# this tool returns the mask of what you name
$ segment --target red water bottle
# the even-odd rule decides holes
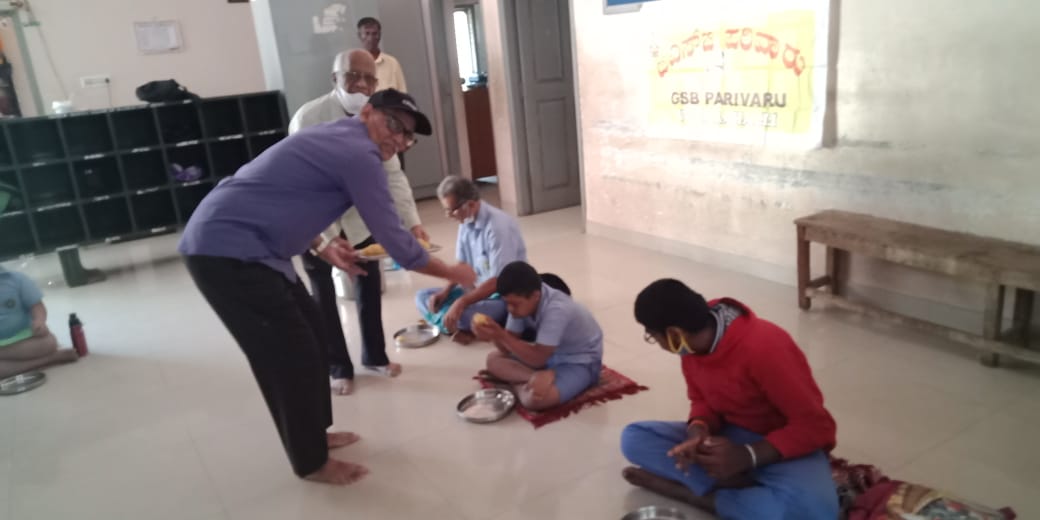
[[[70,314],[69,323],[70,334],[72,343],[74,349],[80,357],[86,356],[88,353],[88,349],[82,323],[78,318],[75,313]]]

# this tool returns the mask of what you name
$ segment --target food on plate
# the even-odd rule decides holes
[[[386,256],[387,253],[384,247],[380,244],[372,244],[359,250],[358,253],[363,256],[368,257],[373,257]],[[421,246],[426,250],[430,250],[433,246],[427,241],[422,239],[418,239]]]
[[[359,250],[359,254],[363,256],[370,257],[383,256],[387,254],[385,249],[382,245],[378,244],[372,244],[368,246]]]

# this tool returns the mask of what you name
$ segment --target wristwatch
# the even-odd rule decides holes
[[[309,250],[315,256],[319,256],[329,245],[333,240],[332,238],[324,237],[323,236],[322,240],[318,246]]]

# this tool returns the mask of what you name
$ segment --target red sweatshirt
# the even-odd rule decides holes
[[[743,304],[733,299],[725,298],[709,304],[725,303],[741,309],[743,314],[729,325],[714,352],[706,356],[686,355],[681,358],[691,404],[690,418],[706,417],[713,432],[718,432],[723,422],[761,434],[787,459],[799,457],[817,450],[831,451],[836,444],[836,423],[823,405],[823,397],[813,377],[805,356],[786,331],[771,322],[759,318]]]

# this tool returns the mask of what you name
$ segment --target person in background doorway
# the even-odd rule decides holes
[[[823,399],[804,354],[785,330],[757,316],[743,304],[728,297],[710,302],[678,280],[662,279],[649,284],[635,299],[635,318],[645,329],[644,340],[680,357],[691,407],[687,422],[646,421],[629,424],[621,434],[621,451],[636,466],[624,469],[623,476],[630,483],[718,514],[722,518],[740,520],[834,520],[839,514],[838,497],[827,454],[836,444],[836,423],[824,406]]]
[[[428,323],[440,327],[445,333],[452,334],[455,341],[461,344],[472,343],[471,322],[474,313],[483,313],[500,324],[504,324],[507,316],[506,303],[496,296],[497,277],[504,267],[511,262],[527,260],[526,249],[517,220],[481,199],[477,185],[470,180],[457,176],[448,176],[438,185],[437,194],[446,216],[459,222],[456,250],[457,260],[473,267],[477,274],[477,286],[469,290],[452,283],[442,288],[421,289],[416,296],[416,304],[422,316]]]
[[[0,379],[59,363],[75,362],[79,357],[72,348],[60,349],[58,342],[47,326],[47,310],[42,300],[42,293],[34,282],[24,274],[7,270],[0,265]]]
[[[598,382],[602,366],[603,346],[603,333],[592,314],[563,291],[552,287],[550,283],[567,287],[556,275],[541,276],[527,263],[519,261],[506,265],[497,278],[497,292],[507,305],[509,317],[504,329],[492,320],[480,320],[472,326],[475,336],[479,339],[492,342],[497,348],[488,355],[485,373],[495,379],[514,385],[523,406],[530,410],[543,410],[570,401]]]
[[[357,22],[358,37],[364,48],[374,57],[377,70],[376,74],[381,89],[393,88],[401,92],[408,92],[404,73],[400,64],[396,58],[382,51],[380,47],[382,26],[378,19],[370,17],[364,17]]]
[[[300,130],[276,143],[210,191],[191,216],[178,245],[193,281],[243,351],[277,428],[295,474],[305,479],[340,485],[354,483],[368,472],[363,466],[329,457],[329,450],[359,441],[357,434],[328,431],[334,420],[328,383],[329,366],[320,312],[294,271],[291,258],[311,249],[313,254],[354,276],[367,274],[357,265],[358,253],[341,237],[322,237],[320,233],[355,205],[376,239],[402,267],[469,287],[477,280],[472,268],[464,264],[449,265],[431,256],[403,225],[394,207],[382,162],[415,143],[414,134],[432,135],[432,126],[411,97],[390,88],[373,94],[356,118],[345,118]]]
[[[306,103],[296,112],[289,125],[289,133],[311,126],[357,115],[378,87],[375,62],[370,54],[361,48],[339,53],[334,60],[332,72],[333,91]],[[301,257],[310,282],[313,297],[322,315],[329,356],[330,385],[334,393],[345,396],[353,392],[354,367],[349,355],[340,317],[331,264],[308,252]],[[369,370],[391,377],[399,375],[402,369],[399,364],[391,362],[387,356],[381,309],[382,268],[377,260],[359,264],[368,274],[352,279],[362,339],[362,365]],[[383,163],[395,208],[403,224],[416,238],[428,241],[429,237],[421,224],[411,187],[396,155]],[[376,243],[356,208],[352,208],[321,235],[328,238],[345,237],[357,250]]]

